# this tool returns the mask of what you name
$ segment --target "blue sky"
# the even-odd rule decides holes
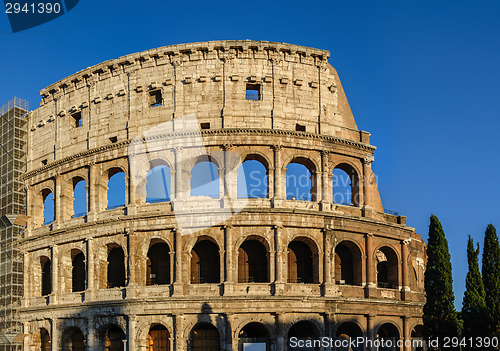
[[[0,13],[0,105],[15,96],[29,100],[35,108],[39,102],[39,90],[64,77],[105,60],[156,47],[178,43],[224,39],[249,39],[285,42],[331,50],[331,62],[338,71],[359,128],[372,133],[372,144],[378,147],[373,168],[377,173],[384,207],[408,215],[408,224],[426,239],[430,214],[437,214],[445,229],[452,257],[455,292],[460,309],[466,271],[466,242],[468,233],[481,242],[488,222],[500,226],[498,201],[500,193],[497,135],[500,125],[499,100],[500,64],[500,3],[496,1],[418,1],[364,1],[282,2],[275,1],[229,2],[152,1],[147,2],[81,1],[73,10],[52,22],[23,32],[12,34],[5,14]]]

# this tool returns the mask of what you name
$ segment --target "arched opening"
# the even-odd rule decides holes
[[[107,195],[107,210],[125,206],[125,198],[126,190],[125,177],[125,173],[121,169],[117,168],[113,168],[108,171],[108,179],[107,188],[108,186]]]
[[[45,328],[40,328],[40,333],[41,347],[41,351],[50,351],[50,336],[48,332]]]
[[[260,242],[256,240],[247,240],[239,246],[238,255],[238,283],[260,283],[269,282],[268,273],[268,256],[266,247]]]
[[[346,322],[341,324],[338,328],[336,332],[336,338],[338,339],[350,341],[355,340],[359,337],[363,336],[362,330],[360,328],[356,323],[352,322]],[[352,347],[339,347],[338,350],[343,351],[363,351],[363,343],[352,343],[349,345],[355,345]]]
[[[87,195],[86,182],[83,178],[79,177],[75,177],[73,180],[73,218],[82,217],[87,214]]]
[[[264,162],[257,156],[253,157],[249,155],[246,160],[241,164],[238,170],[237,187],[237,196],[240,198],[266,198],[268,195],[268,172]]]
[[[335,249],[335,278],[336,284],[345,285],[362,285],[362,258],[360,249],[353,243],[349,241],[343,241],[337,245]]]
[[[121,287],[125,286],[125,257],[123,249],[120,247],[109,247],[108,257],[107,276],[107,288]]]
[[[147,351],[170,351],[170,336],[169,332],[166,327],[160,324],[154,324],[150,329],[148,334],[147,345]]]
[[[243,327],[239,333],[238,337],[239,339],[239,345],[243,345],[242,350],[261,351],[265,351],[270,350],[271,342],[269,334],[266,327],[260,323],[256,322],[251,322]],[[251,347],[245,347],[245,344],[251,344]]]
[[[411,334],[412,346],[412,351],[422,351],[427,349],[427,345],[423,334],[423,325],[416,325],[412,330]]]
[[[43,255],[40,259],[41,269],[41,295],[44,296],[48,295],[52,293],[52,268],[51,261],[48,257],[44,256]]]
[[[44,218],[43,225],[47,225],[53,222],[55,218],[54,203],[54,197],[52,192],[48,189],[44,189],[43,191],[42,189],[43,209],[43,216]]]
[[[200,240],[193,248],[191,252],[191,284],[212,283],[220,283],[220,265],[219,248],[215,243],[209,240]]]
[[[311,161],[303,158],[295,158],[287,165],[286,174],[286,198],[289,200],[316,201],[316,192],[315,167]]]
[[[207,196],[215,199],[220,198],[219,169],[217,165],[208,156],[207,160],[202,161],[197,163],[190,171],[191,177],[190,183],[191,187],[190,196]]]
[[[190,334],[189,347],[189,351],[219,351],[219,333],[216,327],[210,324],[206,323],[198,323],[192,330]]]
[[[166,243],[160,242],[151,246],[147,254],[147,266],[146,285],[161,285],[170,284],[170,254],[169,247]]]
[[[320,341],[320,332],[317,327],[313,322],[309,321],[300,321],[292,325],[288,333],[288,341],[292,338],[298,342],[292,345],[291,342],[286,342],[288,346],[287,350],[292,351],[320,351],[320,345],[318,345]],[[295,348],[291,346],[298,344]]]
[[[377,338],[382,343],[380,344],[387,347],[380,347],[379,350],[382,351],[393,351],[401,349],[395,345],[399,339],[399,332],[396,326],[391,323],[385,323],[378,328],[377,334]]]
[[[112,325],[105,329],[103,338],[104,350],[107,351],[125,351],[125,342],[126,338],[124,333],[121,328],[116,325]]]
[[[171,187],[171,173],[170,167],[164,165],[160,165],[151,169],[148,173],[146,179],[146,201],[150,203],[154,203],[170,201]]]
[[[66,329],[62,337],[62,350],[67,351],[85,351],[84,335],[81,330],[75,327],[71,327]]]
[[[336,166],[332,174],[333,203],[338,204],[349,206],[359,206],[359,186],[358,175],[354,168],[347,164],[343,163]]]
[[[81,251],[77,250],[72,250],[72,292],[80,292],[85,290],[86,281],[86,277],[85,256]]]
[[[318,259],[317,251],[315,245],[298,238],[289,243],[288,248],[288,283],[318,283],[319,275],[317,271],[319,266],[317,261]],[[313,251],[311,248],[313,246]]]
[[[395,289],[399,287],[398,280],[398,259],[396,253],[389,247],[385,246],[376,251],[377,269],[377,283],[378,287],[383,288],[390,288]]]

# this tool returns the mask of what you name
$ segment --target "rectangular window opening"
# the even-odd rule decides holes
[[[114,137],[110,137],[109,139],[111,143],[116,143],[117,142],[117,138],[115,135]]]
[[[149,105],[152,107],[162,106],[162,97],[161,90],[159,89],[155,90],[153,90],[148,92]]]
[[[210,129],[210,123],[208,122],[204,122],[206,123],[201,123],[200,125],[201,129]]]
[[[305,125],[296,124],[296,131],[305,132],[306,132],[306,128]]]
[[[75,112],[77,113],[72,114],[74,128],[75,127],[77,128],[82,126],[82,113],[80,112]]]
[[[260,84],[252,84],[248,83],[247,85],[246,83],[246,100],[255,100],[253,101],[261,100],[261,88]]]

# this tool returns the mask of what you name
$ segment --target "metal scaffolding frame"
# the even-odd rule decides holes
[[[25,117],[29,110],[28,102],[19,98],[13,98],[0,108],[0,351],[16,351],[22,349],[23,329],[17,313],[23,293],[23,258],[17,247],[17,241],[22,236],[23,226],[26,219],[26,194],[20,177],[26,170],[27,121]]]

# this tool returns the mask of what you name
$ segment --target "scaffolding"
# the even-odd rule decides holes
[[[23,258],[17,247],[17,241],[21,237],[26,219],[26,195],[21,178],[26,169],[27,120],[25,117],[29,110],[29,105],[27,101],[17,98],[13,98],[0,108],[0,351],[16,351],[22,348],[23,333],[22,326],[17,313],[23,293]]]

